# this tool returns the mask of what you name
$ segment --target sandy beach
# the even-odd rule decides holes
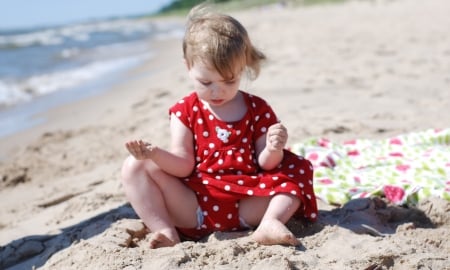
[[[120,170],[127,153],[123,143],[129,139],[142,138],[162,147],[168,147],[168,107],[193,90],[181,57],[181,40],[175,38],[154,44],[159,52],[155,58],[130,72],[130,79],[97,96],[68,104],[45,113],[46,123],[0,139],[0,154],[0,269],[317,269],[450,269],[450,201],[432,196],[414,205],[401,206],[393,205],[378,197],[353,200],[342,206],[329,205],[319,200],[320,212],[319,221],[311,225],[293,219],[287,224],[303,244],[298,247],[260,246],[245,239],[250,232],[232,233],[216,233],[199,242],[182,242],[174,247],[149,250],[148,242],[149,233],[127,202],[120,185]],[[240,88],[264,98],[269,102],[289,131],[289,146],[311,138],[326,138],[337,143],[360,138],[375,140],[430,129],[450,129],[448,113],[450,106],[450,0],[394,0],[390,1],[350,1],[342,4],[301,7],[275,5],[231,13],[247,28],[253,42],[269,57],[256,81],[244,81]],[[161,20],[185,20],[181,18],[166,18]]]

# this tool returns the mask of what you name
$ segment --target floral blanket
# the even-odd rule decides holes
[[[326,139],[311,139],[301,143],[295,144],[291,147],[291,151],[305,157],[311,161],[315,169],[314,175],[315,179],[314,188],[317,197],[330,204],[342,204],[352,199],[373,196],[384,196],[395,204],[416,203],[424,198],[431,196],[437,196],[450,201],[450,128],[442,130],[429,130],[401,135],[389,139],[377,140],[359,139],[348,141],[342,144],[336,144]]]

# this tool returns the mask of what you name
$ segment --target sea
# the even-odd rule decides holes
[[[146,61],[150,61],[158,52],[153,49],[151,44],[157,40],[172,38],[181,38],[183,32],[182,25],[176,22],[163,22],[145,19],[133,18],[123,18],[111,20],[98,20],[67,25],[15,30],[0,30],[0,138],[41,123],[46,120],[35,116],[39,113],[68,102],[99,94],[107,89],[118,80],[124,80],[126,72]]]

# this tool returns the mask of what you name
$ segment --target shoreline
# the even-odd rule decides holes
[[[168,59],[171,57],[164,51],[175,46],[180,42],[176,39],[171,38],[166,40],[156,40],[152,41],[152,46],[156,52],[154,56],[132,68],[111,74],[115,78],[104,78],[79,88],[88,91],[81,93],[78,88],[54,93],[44,96],[38,97],[34,104],[28,103],[22,103],[0,112],[9,122],[12,116],[17,122],[26,119],[30,123],[18,123],[19,127],[13,127],[14,131],[4,135],[0,136],[0,161],[4,161],[7,156],[16,151],[19,151],[23,145],[27,145],[49,131],[72,129],[89,124],[94,124],[91,120],[99,117],[99,114],[106,114],[100,110],[107,110],[104,105],[112,104],[111,100],[116,100],[121,98],[122,93],[128,85],[142,85],[141,81],[149,80],[146,76],[151,77],[156,76],[158,72],[161,72],[159,65],[164,66],[162,59],[164,58]],[[167,69],[167,65],[161,69]],[[139,88],[134,91],[142,91]],[[82,111],[77,109],[82,107]]]

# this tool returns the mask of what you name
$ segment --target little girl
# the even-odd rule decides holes
[[[233,231],[256,228],[249,237],[260,244],[269,245],[278,244],[298,246],[299,241],[284,225],[295,213],[311,221],[317,220],[316,199],[313,190],[313,172],[310,162],[284,149],[288,136],[286,128],[280,123],[270,106],[261,98],[239,90],[240,82],[245,72],[253,79],[258,76],[261,62],[266,56],[253,46],[244,27],[232,17],[207,11],[203,8],[196,7],[190,12],[183,42],[183,53],[189,75],[194,83],[194,91],[170,107],[171,148],[166,150],[140,139],[126,142],[126,147],[131,154],[124,163],[122,170],[122,181],[126,195],[138,215],[153,233],[150,243],[151,248],[172,246],[180,242],[180,235],[187,239],[197,240],[215,231]]]

